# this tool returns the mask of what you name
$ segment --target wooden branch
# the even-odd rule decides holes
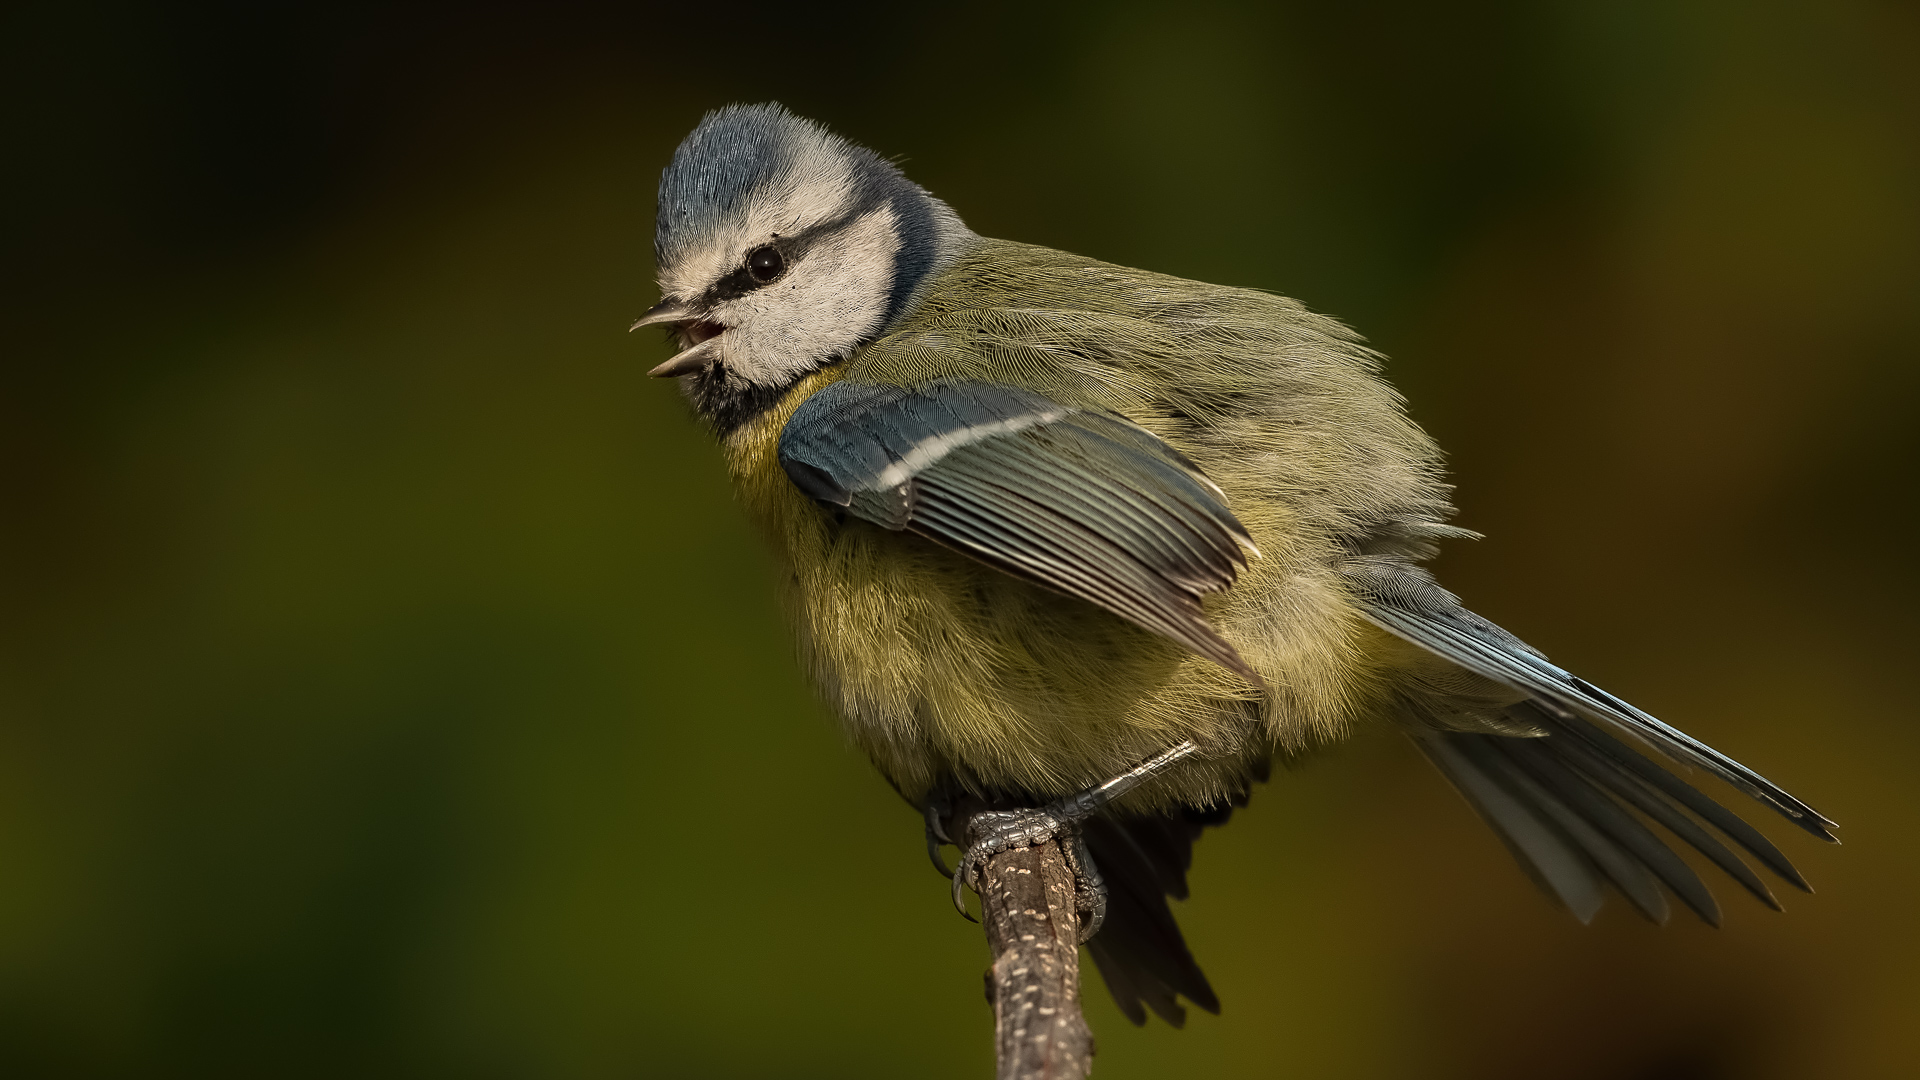
[[[1079,1004],[1079,928],[1073,876],[1057,840],[999,853],[988,860],[981,874],[982,919],[994,960],[987,982],[996,1017],[997,1073],[999,1080],[1075,1080],[1088,1076],[1095,1047]]]

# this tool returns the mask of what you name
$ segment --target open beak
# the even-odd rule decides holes
[[[630,332],[646,326],[667,323],[687,321],[696,317],[696,313],[683,303],[672,300],[664,300],[647,311],[635,322],[630,326]]]
[[[718,324],[701,319],[700,313],[687,304],[672,300],[664,300],[643,314],[630,328],[630,332],[645,326],[670,323],[681,324],[679,328],[683,341],[691,341],[692,345],[649,372],[652,377],[676,377],[697,371],[716,358],[719,347],[715,340],[725,328]]]
[[[651,370],[648,374],[656,378],[674,377],[691,373],[701,369],[714,359],[718,350],[718,337],[710,337],[683,351]]]

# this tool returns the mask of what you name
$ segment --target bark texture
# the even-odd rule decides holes
[[[998,1080],[1079,1080],[1089,1073],[1095,1046],[1079,1006],[1078,925],[1073,875],[1057,841],[999,853],[986,862],[981,879],[982,919],[994,959],[988,982],[996,1015]]]

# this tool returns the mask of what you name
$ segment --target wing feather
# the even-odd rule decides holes
[[[914,388],[843,381],[824,388],[801,404],[782,431],[778,456],[795,485],[814,498],[890,529],[911,531],[1042,586],[1091,602],[1258,682],[1259,677],[1207,621],[1200,600],[1233,584],[1253,543],[1216,488],[1188,458],[1138,426],[1110,414],[1064,406],[1034,392],[1001,384],[945,380]]]

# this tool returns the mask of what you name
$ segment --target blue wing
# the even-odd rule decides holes
[[[887,528],[915,532],[1009,573],[1100,606],[1259,682],[1257,675],[1205,619],[1200,598],[1232,585],[1253,543],[1216,488],[1190,460],[1139,426],[1107,413],[1068,407],[1032,391],[1002,384],[943,380],[914,388],[850,382],[832,383],[801,404],[781,433],[778,454],[791,480],[810,497]]]

